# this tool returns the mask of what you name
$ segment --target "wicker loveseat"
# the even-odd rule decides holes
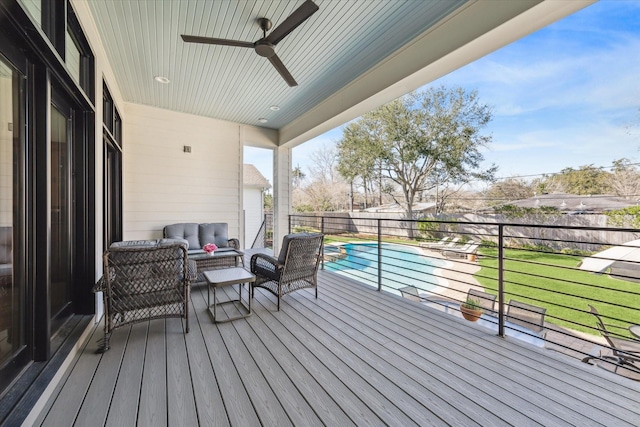
[[[185,332],[189,332],[188,311],[190,288],[190,281],[195,278],[195,263],[188,260],[185,242],[169,239],[116,242],[103,254],[104,272],[103,276],[94,288],[94,292],[103,292],[104,308],[104,341],[102,351],[109,350],[109,341],[112,331],[120,327],[138,322],[160,318],[177,317],[185,319]]]
[[[179,223],[165,226],[163,230],[164,238],[181,239],[186,242],[189,257],[196,262],[198,276],[196,281],[201,282],[205,280],[202,272],[217,268],[235,267],[241,264],[243,259],[243,255],[239,250],[240,244],[238,238],[228,238],[228,227],[227,223]],[[219,256],[229,252],[236,252],[239,256],[225,256],[207,257],[202,247],[208,243],[213,243],[219,248],[215,251]]]

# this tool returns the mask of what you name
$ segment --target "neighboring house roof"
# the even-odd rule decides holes
[[[578,195],[563,193],[540,194],[531,198],[505,203],[525,208],[538,208],[544,206],[554,207],[565,213],[594,213],[625,208],[636,205],[636,201],[626,200],[615,196],[607,195]]]
[[[364,210],[365,212],[384,213],[400,213],[405,212],[404,207],[396,203],[391,204],[383,205],[380,206],[368,208]],[[435,203],[431,202],[426,203],[417,203],[413,204],[412,208],[413,212],[422,212],[432,210],[435,208]]]
[[[243,164],[243,182],[245,187],[249,187],[258,188],[265,190],[271,188],[271,184],[269,182],[259,171],[254,165],[250,164]]]

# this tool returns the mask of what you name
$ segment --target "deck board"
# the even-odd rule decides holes
[[[200,426],[213,425],[222,427],[230,425],[225,408],[221,393],[214,373],[202,330],[198,326],[200,321],[206,321],[206,319],[199,319],[198,317],[208,316],[207,312],[195,314],[193,308],[190,312],[190,325],[192,329],[188,334],[185,334],[185,339],[188,349],[187,356],[189,360],[190,374],[193,385],[193,390]]]
[[[535,406],[512,403],[518,409],[528,408],[529,415],[542,416],[555,413],[559,418],[571,423],[579,423],[591,422],[591,416],[600,411],[607,411],[613,404],[609,395],[606,399],[599,395],[600,389],[594,386],[593,381],[585,381],[584,370],[587,366],[574,359],[563,358],[562,370],[558,370],[558,366],[541,365],[535,353],[548,356],[548,351],[520,344],[517,340],[507,340],[497,337],[491,332],[479,332],[483,339],[471,342],[469,336],[464,337],[463,333],[471,332],[476,334],[480,328],[469,329],[466,321],[455,318],[457,324],[443,332],[438,320],[432,316],[424,317],[424,308],[407,301],[409,311],[419,310],[409,319],[414,323],[417,319],[424,326],[415,333],[426,339],[430,339],[434,334],[440,335],[443,340],[450,340],[453,333],[462,340],[456,340],[443,347],[436,343],[424,345],[437,353],[439,347],[445,349],[444,358],[451,351],[457,356],[449,355],[452,360],[463,360],[468,357],[473,365],[478,366],[492,362],[486,367],[494,373],[478,381],[473,382],[476,386],[499,376],[511,379],[514,386],[526,387],[531,393],[518,393]],[[617,416],[633,424],[637,411],[627,412],[629,402],[622,402],[621,411]],[[509,403],[509,394],[497,395],[501,388],[492,387],[494,395]],[[385,316],[380,321],[385,322],[388,329],[393,330],[387,319],[393,316]],[[475,352],[466,351],[472,344],[478,346],[479,350]],[[450,316],[439,312],[437,315],[448,321]],[[462,365],[451,371],[460,371],[467,368]],[[403,335],[403,330],[394,330],[396,336]],[[390,306],[389,310],[396,312],[395,306]],[[566,392],[567,388],[572,390],[570,397]],[[396,315],[402,317],[405,313]],[[465,341],[470,344],[464,346]],[[562,406],[566,400],[566,407]]]
[[[190,371],[188,352],[186,347],[184,330],[182,320],[175,318],[166,319],[167,367],[172,368],[167,370],[167,383],[168,397],[167,401],[168,425],[177,425],[194,426],[198,424],[198,420]]]
[[[101,424],[106,420],[109,409],[110,403],[116,384],[117,376],[111,373],[119,371],[127,342],[127,337],[121,334],[111,342],[112,348],[101,356],[99,365],[97,367],[85,398],[89,403],[82,406],[75,421],[79,425],[88,425],[97,422]],[[85,348],[88,350],[93,350],[97,344],[93,343]]]
[[[509,412],[509,422],[518,424],[530,415],[535,415],[544,406],[554,403],[545,396],[526,393],[524,389],[519,393],[504,391],[494,385],[493,378],[508,375],[520,362],[510,361],[508,366],[495,364],[501,370],[475,370],[471,367],[479,366],[491,359],[491,354],[481,354],[470,346],[478,340],[472,335],[457,335],[460,339],[457,344],[450,344],[451,336],[439,335],[435,328],[429,328],[426,319],[412,318],[411,321],[423,325],[412,330],[400,328],[388,319],[390,315],[376,317],[372,316],[361,320],[363,325],[368,325],[378,321],[381,325],[380,332],[391,331],[391,335],[387,339],[393,339],[385,346],[395,349],[395,357],[403,356],[396,350],[405,346],[409,351],[401,365],[413,364],[415,360],[428,362],[420,364],[418,368],[422,370],[420,377],[424,380],[436,374],[440,384],[436,383],[431,388],[438,391],[438,395],[443,395],[454,384],[453,391],[473,389],[485,392],[472,395],[473,402],[465,401],[468,397],[462,396],[455,399],[455,395],[451,397],[456,404],[465,404],[466,412],[483,425],[499,423],[485,411],[478,411],[475,404],[479,404],[484,408],[500,408],[500,413],[492,416],[504,416],[505,411]],[[540,420],[545,424],[554,424],[563,421],[551,413],[542,413],[548,418]],[[420,359],[419,354],[425,347],[431,349],[432,353],[424,357],[436,356],[430,360]],[[498,349],[501,340],[492,336],[491,339],[497,341],[493,347]],[[517,386],[517,378],[514,378],[513,389]],[[406,310],[414,309],[413,303]],[[371,332],[361,331],[368,336]],[[359,308],[364,313],[368,312],[363,308]],[[421,344],[415,340],[424,340]],[[443,372],[437,372],[443,367]],[[397,316],[404,316],[396,312]],[[418,311],[417,315],[424,314]],[[333,297],[333,292],[328,298]],[[395,311],[396,307],[390,307]],[[461,332],[467,332],[466,328]],[[424,311],[421,306],[419,310]],[[507,407],[503,408],[504,403]]]
[[[83,400],[87,405],[94,406],[99,405],[99,402],[93,401],[84,401],[85,397],[89,389],[95,373],[102,361],[102,355],[97,355],[97,357],[78,357],[57,398],[50,407],[49,412],[42,425],[55,427],[59,426],[72,425],[84,405]],[[110,358],[118,356],[118,349],[126,344],[126,339],[115,339],[114,344],[116,351]],[[94,352],[99,347],[89,340],[83,352]]]
[[[234,362],[227,349],[219,326],[228,327],[232,325],[228,323],[213,327],[206,327],[206,325],[213,326],[206,308],[206,295],[198,297],[197,289],[205,289],[203,287],[193,289],[193,312],[197,313],[198,324],[203,334],[205,344],[210,358],[213,371],[221,397],[225,407],[225,412],[231,425],[259,425],[260,419],[255,411],[251,401],[238,374]]]
[[[144,362],[147,335],[148,331],[148,322],[135,324],[130,329],[127,345],[119,372],[112,372],[112,376],[117,378],[116,386],[110,403],[110,407],[106,423],[106,427],[120,427],[135,426],[137,421],[138,408]],[[124,335],[124,331],[118,331],[118,335]]]
[[[38,424],[62,426],[96,424],[125,426],[194,425],[301,425],[459,425],[637,425],[640,418],[640,384],[560,353],[508,339],[443,312],[374,289],[330,272],[320,272],[319,299],[307,289],[285,296],[278,313],[274,296],[258,288],[253,301],[253,316],[227,323],[213,324],[206,310],[206,285],[193,285],[189,334],[183,334],[184,323],[181,319],[154,320],[114,331],[111,350],[102,356],[94,353],[102,329],[97,328],[71,370],[38,417]],[[221,299],[234,296],[235,291],[228,287],[219,292]]]
[[[140,402],[138,408],[138,424],[145,426],[153,426],[160,427],[168,425],[167,412],[167,374],[166,339],[165,320],[149,321],[148,337],[143,369],[142,380],[142,385],[140,393]]]

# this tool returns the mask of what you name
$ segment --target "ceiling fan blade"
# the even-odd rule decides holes
[[[316,12],[320,8],[311,0],[306,0],[303,4],[290,15],[283,22],[270,32],[270,33],[266,38],[266,40],[274,45],[276,45],[286,36]]]
[[[281,75],[290,87],[293,87],[298,85],[293,77],[281,61],[278,56],[274,54],[268,58],[271,63]]]
[[[254,48],[254,42],[248,42],[240,41],[225,39],[213,38],[197,36],[185,35],[181,35],[184,42],[209,44],[230,46],[241,47]]]

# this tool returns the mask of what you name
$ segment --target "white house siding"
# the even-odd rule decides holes
[[[263,218],[263,213],[262,190],[259,188],[251,188],[245,187],[243,194],[243,202],[245,215],[245,239],[244,248],[250,248],[261,226]]]
[[[229,233],[231,237],[239,236],[241,204],[242,143],[240,139],[240,125],[228,122],[135,104],[127,103],[125,107],[126,128],[124,134],[124,239],[137,239],[160,238],[165,225],[180,222],[225,222],[229,224]],[[191,153],[185,153],[183,149],[184,145],[191,146]]]

